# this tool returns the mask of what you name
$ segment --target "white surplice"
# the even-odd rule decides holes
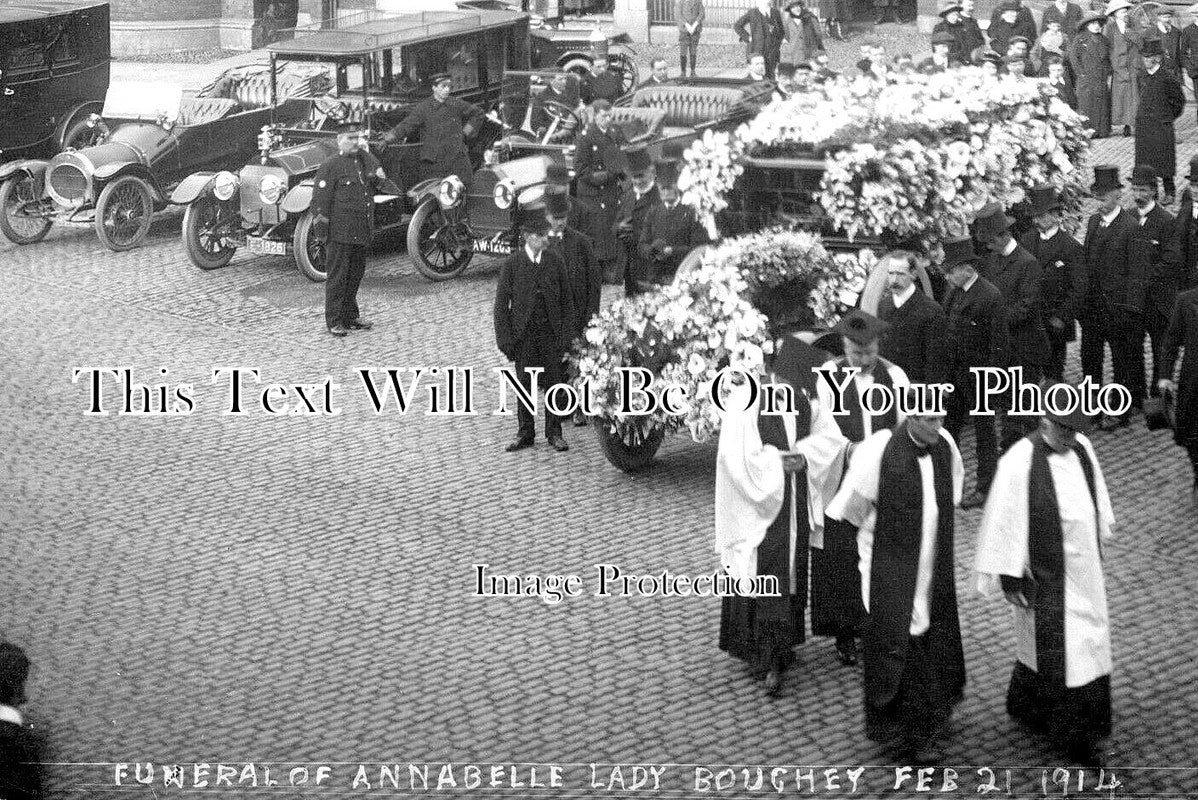
[[[869,612],[870,578],[882,457],[894,431],[882,430],[872,435],[857,446],[839,490],[827,508],[827,516],[858,526],[857,538],[864,608]],[[921,477],[922,503],[920,547],[910,629],[911,635],[921,635],[929,629],[931,582],[934,570],[939,509],[935,495],[934,467],[930,453],[917,457]],[[955,442],[949,433],[942,429],[939,434],[950,445],[952,500],[954,507],[960,503],[963,491],[964,473],[963,463]]]
[[[787,412],[781,415],[788,442],[806,458],[806,470],[786,476],[778,447],[762,443],[758,426],[758,408],[756,404],[744,410],[749,394],[748,384],[734,388],[725,405],[728,411],[723,415],[716,464],[715,519],[715,543],[722,565],[732,577],[750,579],[757,574],[757,548],[782,508],[785,495],[784,479],[807,481],[807,514],[810,533],[809,541],[801,545],[822,547],[824,508],[835,486],[829,482],[840,473],[840,460],[845,441],[827,409],[796,392],[795,402],[808,402],[811,408],[810,436],[796,440],[796,416]],[[791,491],[792,507],[788,510],[790,520],[791,588],[795,586],[794,562],[797,544],[795,494]]]
[[[1053,480],[1063,536],[1065,580],[1064,615],[1066,687],[1077,688],[1112,672],[1109,617],[1098,540],[1110,539],[1114,518],[1106,483],[1089,439],[1079,433],[1077,438],[1093,464],[1098,516],[1096,528],[1095,508],[1080,461],[1072,450],[1061,455],[1050,450],[1047,459]],[[1001,594],[1000,574],[1018,578],[1030,573],[1029,544],[1029,480],[1033,448],[1031,440],[1021,439],[1000,460],[979,528],[976,564],[979,591],[988,597]],[[1019,662],[1036,671],[1035,624],[1033,611],[1013,606]]]

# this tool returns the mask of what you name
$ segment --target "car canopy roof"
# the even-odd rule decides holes
[[[296,29],[294,38],[269,45],[267,49],[276,55],[345,57],[366,55],[373,52],[486,29],[504,27],[523,19],[527,19],[527,14],[502,11],[472,10],[468,11],[436,11],[377,17],[362,23],[336,28]]]
[[[6,0],[0,7],[0,24],[42,19],[55,16],[66,15],[87,9],[107,6],[108,2],[98,2],[94,0],[39,0],[35,2],[27,2],[23,0]]]

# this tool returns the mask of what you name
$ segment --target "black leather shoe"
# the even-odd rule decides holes
[[[355,329],[369,330],[373,328],[373,322],[362,317],[359,317],[349,324],[350,326]]]
[[[506,446],[504,451],[513,452],[523,449],[533,447],[533,439],[529,438],[518,438]]]
[[[344,337],[348,335],[348,330],[343,326],[339,325],[335,325],[327,329],[331,335],[338,337]]]
[[[548,442],[556,452],[565,452],[569,450],[569,446],[561,436],[553,436],[548,438]]]
[[[964,509],[969,509],[981,507],[985,504],[985,494],[976,490],[964,496],[960,507]]]

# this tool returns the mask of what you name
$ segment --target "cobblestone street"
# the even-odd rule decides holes
[[[865,765],[892,765],[892,755],[864,739],[859,671],[839,665],[830,639],[807,642],[781,699],[768,701],[742,665],[717,649],[718,599],[593,597],[595,564],[611,563],[628,573],[704,574],[716,568],[711,525],[715,445],[668,438],[652,470],[630,477],[606,464],[592,431],[566,428],[570,452],[555,454],[540,437],[532,451],[504,453],[516,420],[492,415],[498,393],[491,311],[498,262],[479,263],[457,281],[435,284],[414,273],[397,237],[374,248],[359,300],[376,328],[337,341],[323,331],[323,289],[300,276],[289,259],[239,254],[226,269],[203,273],[186,261],[176,212],[158,221],[146,245],[127,254],[106,251],[89,227],[56,228],[41,245],[0,247],[6,290],[0,302],[0,349],[6,355],[0,419],[0,637],[23,645],[34,662],[27,714],[48,740],[49,779],[57,797],[182,797],[156,774],[153,786],[114,786],[114,762],[213,765],[272,764],[277,796],[350,796],[357,764],[367,764],[375,797],[431,794],[410,790],[407,763],[431,764],[430,788],[441,764],[489,763],[514,765],[525,788],[482,788],[473,793],[507,797],[632,796],[630,764],[670,765],[656,796],[697,797],[693,766],[791,765],[787,794],[799,794],[792,765],[814,766],[819,794],[848,794],[824,788],[823,767]],[[1198,797],[1198,667],[1198,536],[1185,456],[1166,432],[1147,433],[1140,419],[1130,429],[1092,435],[1111,488],[1118,525],[1104,563],[1114,631],[1115,797]],[[1015,644],[1005,602],[977,597],[971,571],[977,511],[958,511],[956,566],[969,683],[953,722],[946,763],[961,771],[963,788],[940,796],[977,796],[978,767],[995,768],[1003,797],[1039,794],[1041,767],[1071,766],[1007,717],[1003,703]],[[407,414],[372,412],[356,370],[414,367],[474,367],[476,416],[427,416],[423,391]],[[71,381],[76,368],[128,369],[137,383],[194,385],[192,415],[88,415],[88,380]],[[213,385],[214,368],[257,368],[263,384],[335,384],[336,416],[265,414],[247,377],[245,414],[225,415],[227,377]],[[532,598],[475,598],[474,563],[504,574],[580,574],[587,591],[553,606]],[[894,792],[894,771],[874,767],[854,796],[915,796],[914,780]],[[333,776],[319,787],[286,788],[287,769],[324,764]],[[563,764],[564,789],[527,788],[529,765]],[[1116,159],[1130,172],[1131,138],[1099,142],[1094,161]],[[379,791],[378,764],[400,764],[402,790]],[[1182,165],[1195,147],[1192,107],[1178,140]],[[105,382],[106,407],[120,407],[121,386]],[[624,765],[627,785],[608,788],[612,764]],[[220,796],[258,796],[236,779]],[[764,790],[728,789],[720,797],[773,793],[767,776]],[[1075,796],[1099,796],[1092,771]],[[1001,781],[1004,768],[1017,768],[1009,793]]]

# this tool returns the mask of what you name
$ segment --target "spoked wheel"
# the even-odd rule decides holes
[[[608,55],[609,69],[621,77],[622,96],[630,93],[638,83],[638,70],[632,59],[626,53],[613,53]]]
[[[135,247],[146,237],[151,225],[154,211],[153,198],[150,189],[142,179],[130,174],[118,178],[104,187],[97,202],[94,224],[98,237],[112,251],[125,251]]]
[[[1156,17],[1157,13],[1163,6],[1163,4],[1152,0],[1147,0],[1134,5],[1129,16],[1139,28],[1142,31],[1150,31],[1156,28]]]
[[[418,207],[408,227],[407,238],[407,250],[416,268],[426,277],[435,281],[449,280],[461,274],[468,267],[473,255],[472,244],[459,226],[452,224],[435,198],[430,197],[425,199]]]
[[[185,248],[190,261],[200,269],[211,270],[226,266],[236,251],[236,246],[226,244],[225,235],[230,232],[228,226],[231,220],[241,221],[239,215],[232,214],[212,197],[205,195],[186,207],[183,223],[183,236]]]
[[[293,235],[293,250],[298,269],[306,277],[315,282],[323,282],[327,280],[327,260],[325,244],[317,239],[314,232],[314,217],[311,211],[307,211],[300,218],[296,225]]]
[[[664,439],[665,429],[659,426],[633,422],[623,426],[616,426],[616,430],[612,431],[612,421],[599,418],[594,426],[605,456],[612,465],[625,472],[632,473],[645,469],[652,461]]]
[[[37,209],[39,205],[35,184],[31,175],[19,173],[0,185],[0,232],[13,243],[20,245],[32,244],[43,239],[51,228],[52,222],[47,218],[30,213],[32,209]]]

